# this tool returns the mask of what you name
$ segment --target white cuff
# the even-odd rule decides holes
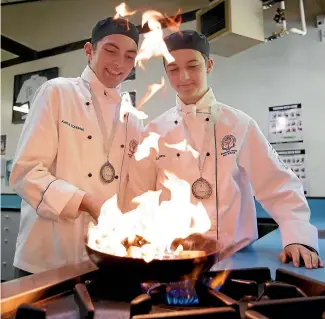
[[[281,233],[282,241],[283,248],[290,244],[294,244],[294,243],[306,245],[311,247],[315,249],[319,254],[318,239],[318,233],[317,228],[306,221],[298,220],[288,220],[280,223],[279,228]]]

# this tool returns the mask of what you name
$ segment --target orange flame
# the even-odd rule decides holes
[[[170,63],[175,60],[169,52],[167,47],[163,39],[163,35],[162,26],[160,21],[165,18],[159,11],[150,10],[143,13],[142,20],[142,28],[147,22],[150,31],[144,34],[144,38],[141,47],[137,56],[135,60],[135,65],[138,63],[140,67],[144,69],[142,61],[147,60],[154,56],[162,56]],[[173,19],[170,19],[172,27],[175,29],[177,25]]]
[[[133,106],[131,97],[129,93],[130,92],[123,92],[121,95],[120,114],[120,118],[119,118],[122,123],[124,123],[125,117],[126,114],[129,113],[133,114],[136,117],[141,120],[147,119],[148,117],[148,115],[142,111],[140,111]]]
[[[115,7],[116,12],[117,12],[114,17],[114,19],[119,19],[119,18],[133,15],[138,11],[134,10],[136,11],[130,11],[126,4],[124,2],[119,5]]]
[[[161,89],[165,86],[165,80],[163,76],[161,78],[161,83],[156,83],[149,85],[146,93],[139,103],[137,107],[138,111],[154,94],[155,94]]]
[[[178,32],[180,28],[180,26],[182,22],[181,15],[180,15],[182,11],[180,10],[182,9],[178,9],[178,10],[174,17],[169,17],[169,16],[165,14],[166,24],[167,22],[167,28],[172,32]]]
[[[172,196],[170,201],[165,201],[159,204],[159,198],[162,191],[149,191],[135,198],[134,202],[139,203],[136,209],[124,214],[122,214],[117,205],[117,196],[115,195],[104,204],[101,210],[97,225],[90,224],[88,232],[88,245],[93,248],[102,252],[119,256],[126,256],[134,258],[141,258],[148,262],[154,259],[171,258],[182,258],[183,248],[180,244],[175,251],[171,249],[172,242],[177,238],[185,238],[194,233],[205,233],[210,229],[211,223],[207,213],[202,203],[195,205],[190,202],[190,184],[165,171],[167,178],[163,185],[171,191]],[[141,247],[137,244],[141,242]]]
[[[216,277],[212,279],[210,283],[210,287],[213,289],[215,289],[223,285],[229,275],[231,271],[232,270],[226,270],[216,275]]]
[[[124,2],[119,5],[115,7],[116,13],[113,19],[115,20],[117,19],[124,18],[128,16],[134,15],[137,11],[130,11],[125,3]],[[129,29],[129,23],[127,18],[126,20],[126,25],[128,31]]]
[[[173,31],[179,30],[179,27],[182,19],[178,18],[181,11],[179,9],[175,17],[169,17],[157,11],[151,10],[145,11],[142,16],[142,27],[147,23],[150,30],[149,32],[144,34],[144,39],[135,60],[135,66],[138,64],[143,70],[144,68],[143,61],[148,60],[155,56],[162,56],[170,63],[175,60],[169,52],[167,47],[163,39],[163,34],[161,22],[163,20],[168,28]],[[162,76],[160,84],[155,84],[149,85],[147,91],[145,95],[141,100],[137,107],[138,111],[154,94],[165,86],[165,80]]]
[[[203,268],[204,264],[197,264],[194,268],[192,272],[189,274],[185,275],[180,279],[183,281],[187,281],[192,282],[193,287],[194,287],[194,283],[199,277],[203,270]],[[202,254],[201,256],[197,256],[199,257],[203,257]]]

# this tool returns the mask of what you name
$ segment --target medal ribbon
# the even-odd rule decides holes
[[[103,145],[104,153],[106,154],[107,158],[107,162],[109,162],[109,156],[112,144],[114,140],[116,133],[116,129],[119,118],[120,107],[120,103],[116,107],[115,114],[113,122],[111,131],[109,137],[108,136],[107,132],[107,128],[101,111],[99,102],[96,96],[93,92],[90,87],[90,85],[87,81],[86,83],[88,83],[91,96],[92,104],[93,104],[96,116],[100,129],[103,140]]]
[[[214,104],[214,105],[210,107],[210,117],[208,125],[206,126],[202,151],[200,153],[198,166],[200,174],[200,177],[202,177],[202,172],[207,155],[208,149],[209,151],[210,142],[213,136],[214,122],[215,124],[217,113],[217,104]],[[188,142],[190,141],[192,147],[195,147],[194,142],[193,138],[192,138],[187,125],[184,118],[182,118],[183,122],[183,129],[187,144],[189,144]]]

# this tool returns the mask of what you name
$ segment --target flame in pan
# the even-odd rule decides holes
[[[195,205],[190,202],[190,185],[185,181],[168,172],[165,172],[167,178],[163,185],[171,191],[171,200],[163,202],[159,205],[159,198],[161,191],[149,191],[133,200],[138,204],[136,209],[124,214],[118,209],[117,200],[116,196],[106,202],[102,208],[100,216],[97,225],[91,224],[89,228],[88,237],[88,243],[91,248],[109,254],[126,257],[141,258],[148,262],[154,259],[173,258],[192,258],[206,255],[201,251],[184,251],[182,244],[172,251],[171,247],[172,243],[176,238],[185,238],[194,233],[205,233],[210,229],[211,223],[206,211],[201,202]]]

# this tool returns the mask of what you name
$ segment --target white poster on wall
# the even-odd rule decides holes
[[[282,160],[296,175],[301,181],[303,185],[305,193],[306,195],[308,192],[308,181],[306,173],[306,166],[305,149],[296,149],[294,150],[282,150],[277,151],[278,154]]]
[[[290,105],[285,105],[279,106],[269,107],[269,141],[271,144],[284,143],[299,142],[303,142],[303,131],[302,112],[302,108],[301,104],[292,104]]]

